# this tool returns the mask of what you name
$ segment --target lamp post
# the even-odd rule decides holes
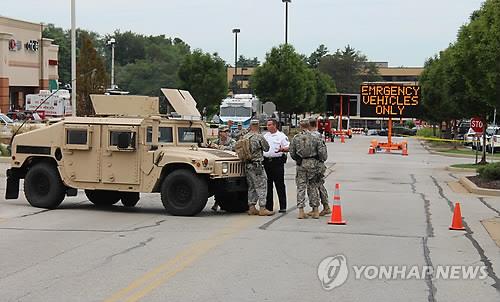
[[[77,108],[76,103],[77,90],[76,71],[76,35],[75,4],[75,0],[71,0],[71,79],[70,83],[72,92],[71,94],[72,108],[72,116],[76,116],[76,112]]]
[[[235,61],[234,70],[233,81],[237,81],[236,79],[237,73],[237,69],[238,51],[238,33],[240,33],[240,29],[236,28],[235,27],[232,31],[235,35]],[[233,91],[233,95],[235,92],[236,91]]]
[[[116,40],[113,38],[111,38],[108,42],[107,40],[107,45],[111,47],[111,84],[110,89],[113,90],[115,89],[114,74],[114,55]]]
[[[291,3],[291,0],[282,0],[283,3],[285,3],[285,44],[288,44],[288,4]]]

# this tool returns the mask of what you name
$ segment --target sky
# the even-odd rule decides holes
[[[300,0],[293,0],[289,5],[289,33],[288,40],[300,53],[309,55],[322,43],[331,51],[344,48],[348,44],[365,54],[370,61],[388,61],[390,66],[422,66],[426,60],[455,41],[458,28],[467,22],[472,12],[480,8],[482,0]],[[285,5],[279,0],[108,0],[76,0],[76,22],[78,27],[97,32],[102,35],[114,32],[116,29],[150,35],[164,34],[169,37],[179,37],[194,48],[199,48],[206,52],[217,53],[230,64],[234,64],[234,40],[233,27],[242,30],[238,37],[238,53],[247,57],[258,57],[262,62],[271,48],[284,42]],[[70,28],[70,0],[1,0],[0,15],[33,22],[52,23],[59,27]]]

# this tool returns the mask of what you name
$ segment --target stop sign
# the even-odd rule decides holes
[[[471,128],[472,128],[474,132],[478,133],[482,133],[483,132],[483,128],[484,126],[483,121],[479,118],[473,118],[471,121]]]

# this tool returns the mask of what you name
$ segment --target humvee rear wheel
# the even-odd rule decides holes
[[[55,166],[48,163],[38,163],[28,170],[24,182],[24,190],[26,198],[33,207],[52,209],[57,208],[64,199],[66,191],[66,189]]]
[[[89,201],[93,203],[97,206],[110,206],[116,203],[120,200],[121,194],[120,196],[120,192],[116,191],[102,190],[85,190],[85,194],[89,200]]]
[[[189,170],[177,170],[172,172],[163,180],[161,188],[161,200],[167,212],[173,215],[180,216],[192,216],[197,214],[202,211],[206,204],[208,199],[208,186],[206,181]]]
[[[239,191],[237,192],[224,192],[216,193],[214,198],[218,203],[222,209],[228,212],[237,213],[245,212],[249,209],[248,202],[248,193],[245,191]]]
[[[140,199],[140,193],[138,192],[121,192],[121,203],[126,207],[133,207],[137,204]]]

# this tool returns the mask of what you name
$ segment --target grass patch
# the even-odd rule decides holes
[[[423,128],[418,130],[417,132],[417,136],[428,137],[439,137],[440,135],[440,130],[436,128],[436,135],[434,135],[434,131],[433,131],[432,127],[430,128]]]
[[[478,170],[476,169],[483,166],[484,165],[472,164],[454,164],[452,165],[451,166],[451,167],[456,168],[474,169]]]
[[[452,149],[450,150],[437,150],[437,151],[445,153],[455,154],[466,155],[471,155],[475,156],[476,152],[475,150],[463,149]],[[500,158],[500,153],[496,153],[492,156],[495,158]],[[478,154],[478,158],[481,158],[482,155],[482,151],[479,151]],[[487,153],[487,158],[491,158],[492,157],[491,153]]]

